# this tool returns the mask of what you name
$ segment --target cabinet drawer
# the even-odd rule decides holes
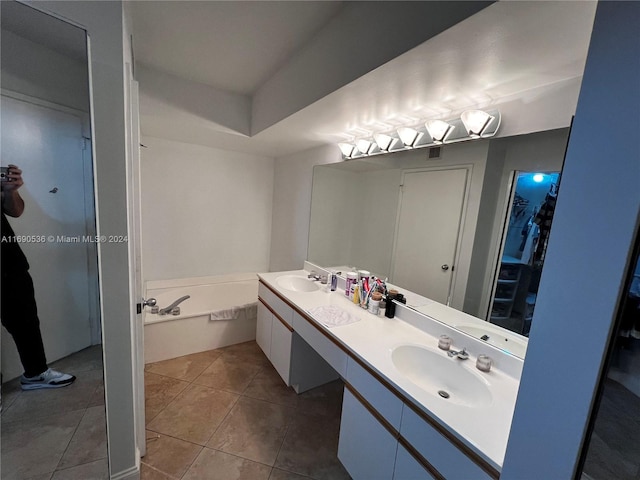
[[[446,478],[483,480],[492,478],[482,469],[440,433],[419,416],[410,408],[405,405],[403,410],[400,433],[426,460]]]
[[[338,450],[338,457],[354,480],[392,480],[397,446],[397,441],[377,420],[358,399],[353,396],[349,390],[345,389],[343,403]]]
[[[259,282],[259,288],[258,293],[260,298],[262,298],[271,308],[274,311],[290,326],[292,326],[293,318],[292,319],[293,309],[263,284]]]
[[[354,359],[349,357],[347,365],[346,381],[370,403],[372,407],[376,410],[397,430],[399,430],[402,416],[403,402],[359,364]]]
[[[402,445],[398,445],[393,480],[432,480],[437,478],[433,476],[416,460],[409,453]]]
[[[341,377],[345,378],[347,367],[347,354],[306,319],[294,311],[293,318],[293,327],[295,332],[306,342],[328,363],[332,366]]]

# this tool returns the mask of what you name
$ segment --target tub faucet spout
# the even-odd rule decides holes
[[[157,312],[161,315],[164,315],[170,313],[173,308],[174,308],[184,301],[190,298],[190,295],[184,295],[186,296],[181,297],[175,301],[170,305],[167,307],[161,309]]]

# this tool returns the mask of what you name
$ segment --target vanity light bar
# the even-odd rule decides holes
[[[373,155],[406,149],[411,149],[464,141],[475,139],[492,137],[496,134],[501,122],[501,116],[499,111],[466,110],[460,116],[450,120],[433,120],[425,122],[424,127],[399,127],[395,133],[375,133],[372,138],[362,138],[352,143],[338,143],[344,159]]]

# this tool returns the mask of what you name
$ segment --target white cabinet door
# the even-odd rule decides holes
[[[393,480],[433,480],[435,477],[428,473],[418,461],[414,459],[403,446],[399,444],[398,447]]]
[[[257,323],[256,328],[256,341],[267,357],[270,358],[271,344],[272,329],[273,315],[262,302],[258,301]]]
[[[354,480],[391,480],[393,476],[397,445],[397,441],[360,402],[345,388],[338,451],[338,457]]]
[[[445,437],[426,422],[411,409],[405,405],[402,416],[400,434],[445,478],[458,479],[491,480],[490,476]]]
[[[271,341],[270,356],[270,360],[276,370],[282,378],[287,386],[291,385],[290,380],[291,350],[292,348],[292,332],[276,317],[272,315]]]

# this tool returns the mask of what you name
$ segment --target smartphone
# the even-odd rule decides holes
[[[11,181],[10,177],[9,179],[8,177],[9,171],[9,167],[0,167],[0,180],[4,182],[7,181]]]

